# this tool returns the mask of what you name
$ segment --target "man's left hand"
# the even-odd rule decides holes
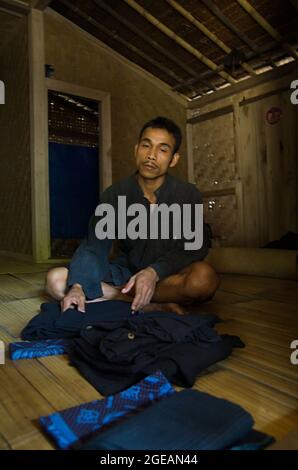
[[[158,275],[154,269],[149,267],[140,271],[136,274],[131,277],[126,285],[121,292],[124,293],[128,293],[135,285],[135,296],[132,303],[132,311],[136,311],[142,308],[146,305],[149,304],[154,293],[156,284],[159,279]]]

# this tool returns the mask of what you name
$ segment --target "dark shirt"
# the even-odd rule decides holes
[[[99,240],[95,234],[95,225],[101,218],[95,215],[90,219],[88,237],[84,240],[75,253],[71,262],[69,270],[68,287],[76,283],[81,284],[87,298],[92,299],[102,296],[100,282],[109,279],[116,285],[122,285],[134,274],[142,269],[151,266],[157,273],[160,280],[178,272],[191,263],[203,259],[207,255],[209,242],[207,233],[204,226],[204,239],[202,247],[196,250],[185,250],[184,243],[191,240],[176,239],[171,235],[173,226],[170,230],[170,239],[160,239],[160,229],[158,239],[140,239],[132,240],[128,238],[118,240],[120,251],[120,256],[110,263],[108,256],[112,246],[112,239]],[[181,208],[183,204],[190,204],[193,210],[195,205],[202,203],[202,198],[195,185],[180,180],[167,173],[164,183],[155,192],[157,205],[164,203],[168,206],[176,202]],[[135,173],[129,177],[112,185],[102,193],[100,203],[110,203],[116,211],[116,239],[118,230],[117,219],[118,196],[126,196],[126,207],[136,203],[146,206],[149,226],[150,208],[150,202],[144,195],[142,190],[138,183]],[[135,218],[135,216],[127,217],[127,222]]]

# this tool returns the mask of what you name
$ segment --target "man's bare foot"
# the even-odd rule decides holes
[[[184,315],[188,313],[187,312],[183,307],[176,303],[157,303],[153,302],[140,309],[145,312],[156,311],[160,311],[171,312],[176,313],[180,315]]]

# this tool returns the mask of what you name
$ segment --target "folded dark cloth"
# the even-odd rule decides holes
[[[141,412],[98,434],[82,445],[81,450],[205,450],[219,450],[228,448],[236,441],[243,438],[252,429],[253,421],[251,415],[238,405],[196,390],[186,390],[174,394],[158,402]]]
[[[233,443],[227,450],[235,450],[239,451],[244,450],[244,451],[253,450],[261,450],[267,448],[271,444],[275,442],[275,439],[271,436],[265,433],[253,429],[241,439]]]
[[[67,354],[67,348],[69,344],[69,340],[61,339],[56,339],[54,340],[50,339],[48,340],[43,340],[28,342],[15,342],[9,344],[9,351],[10,359],[12,360],[29,359],[56,355]]]
[[[61,312],[58,304],[42,304],[40,314],[32,319],[22,333],[22,339],[35,340],[39,338],[73,338],[68,349],[71,364],[77,367],[85,378],[103,395],[115,394],[131,385],[160,369],[171,382],[186,387],[192,386],[200,372],[211,365],[227,357],[234,347],[243,347],[241,340],[237,337],[227,335],[219,336],[214,328],[215,323],[219,320],[217,316],[209,314],[194,314],[183,316],[166,312],[140,312],[132,316],[129,303],[118,301],[107,301],[96,303],[86,304],[86,314],[73,309]]]
[[[42,303],[39,314],[33,317],[21,333],[21,339],[26,340],[53,339],[72,338],[80,336],[80,329],[87,325],[93,324],[93,321],[100,319],[104,321],[109,320],[115,321],[125,319],[131,316],[131,307],[129,303],[117,300],[86,304],[86,313],[82,313],[76,309],[71,308],[62,313],[58,303]]]
[[[108,398],[87,403],[58,412],[45,417],[40,417],[40,422],[43,428],[52,436],[59,448],[65,449],[76,444],[96,431],[135,410],[150,405],[153,401],[175,393],[174,389],[161,372],[159,370],[128,389],[123,391],[118,394],[109,396]]]

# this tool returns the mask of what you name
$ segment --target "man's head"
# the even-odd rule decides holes
[[[153,119],[144,124],[140,132],[139,137],[139,142],[141,141],[144,131],[149,128],[156,129],[162,129],[166,131],[174,137],[175,143],[173,151],[173,154],[177,153],[179,150],[181,144],[182,138],[181,130],[180,129],[176,124],[175,122],[164,117],[157,117]]]
[[[135,147],[135,155],[137,168],[139,172],[143,177],[153,179],[157,178],[166,174],[169,167],[175,167],[180,157],[178,153],[182,138],[180,128],[172,121],[163,117],[158,117],[144,124],[140,132],[138,144]]]

